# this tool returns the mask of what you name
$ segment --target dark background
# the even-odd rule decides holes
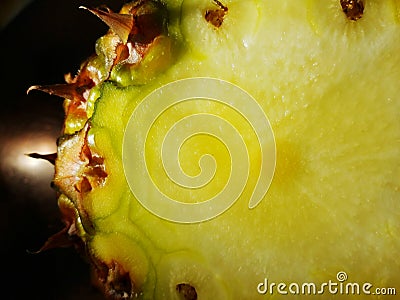
[[[30,85],[60,83],[64,82],[64,74],[71,72],[75,74],[81,62],[93,52],[96,39],[107,31],[107,27],[87,11],[77,9],[81,5],[94,7],[104,4],[117,11],[123,1],[119,0],[108,1],[42,0],[33,0],[0,30],[0,97],[1,101],[0,118],[0,224],[1,237],[0,248],[1,270],[1,299],[103,299],[102,295],[91,285],[89,267],[73,248],[54,249],[37,254],[29,253],[39,249],[48,237],[62,228],[55,192],[49,187],[54,172],[51,164],[43,160],[36,160],[25,155],[33,152],[50,153],[56,151],[56,140],[59,135],[63,119],[62,100],[34,90],[27,96],[26,91]]]

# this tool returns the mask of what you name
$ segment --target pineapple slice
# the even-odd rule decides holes
[[[75,220],[67,232],[83,241],[99,285],[106,294],[117,299],[285,299],[325,298],[352,299],[369,293],[370,299],[381,299],[378,291],[393,293],[400,288],[399,261],[396,256],[400,249],[400,96],[398,85],[400,78],[400,2],[396,0],[262,1],[169,0],[164,3],[144,0],[127,4],[120,13],[90,9],[112,28],[97,42],[96,55],[83,64],[79,75],[68,79],[68,86],[33,87],[65,96],[66,124],[59,146],[54,183],[61,193],[60,207],[73,209]]]

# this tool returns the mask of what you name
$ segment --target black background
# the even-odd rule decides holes
[[[1,299],[103,299],[102,295],[91,285],[89,267],[73,248],[48,250],[39,254],[29,253],[39,249],[48,237],[62,228],[55,193],[49,186],[54,172],[52,165],[46,161],[29,158],[24,154],[34,152],[50,153],[56,151],[56,140],[59,135],[63,120],[62,99],[36,91],[26,95],[28,87],[35,84],[63,83],[65,73],[76,73],[81,62],[93,52],[96,39],[107,31],[107,27],[87,11],[79,9],[80,5],[94,7],[104,4],[117,11],[123,1],[35,0],[15,17],[0,33],[0,89],[1,108],[0,113],[0,219],[1,240],[0,244],[1,274]]]

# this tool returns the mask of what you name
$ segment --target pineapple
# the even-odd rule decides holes
[[[66,75],[66,84],[30,87],[64,98],[65,121],[56,156],[34,156],[54,159],[55,169],[53,184],[59,193],[58,204],[63,214],[66,227],[47,241],[42,250],[69,242],[74,243],[91,262],[96,285],[111,299],[304,299],[312,296],[316,299],[359,299],[359,294],[374,299],[399,292],[400,282],[398,253],[400,249],[400,148],[400,0],[305,0],[293,1],[225,0],[139,0],[124,5],[119,13],[103,8],[85,8],[111,27],[96,43],[95,54],[83,62],[77,75]]]

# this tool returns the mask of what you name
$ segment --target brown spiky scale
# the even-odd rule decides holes
[[[58,189],[70,199],[79,205],[81,203],[83,194],[89,191],[94,187],[98,187],[103,185],[107,177],[104,164],[104,159],[100,156],[94,153],[88,144],[88,132],[90,128],[90,124],[88,122],[81,131],[71,136],[67,136],[60,139],[58,147],[58,159],[55,161],[56,171],[53,182]]]
[[[57,248],[62,248],[74,246],[80,252],[84,250],[84,245],[85,233],[82,226],[80,222],[80,217],[78,211],[75,206],[70,200],[65,197],[60,197],[58,204],[62,216],[62,220],[65,226],[58,232],[52,235],[43,245],[40,249],[30,253],[36,254],[50,249]]]
[[[93,8],[95,9],[88,8],[84,6],[80,6],[81,9],[84,9],[89,11],[96,16],[101,19],[104,23],[108,25],[113,32],[118,35],[118,36],[125,45],[128,40],[129,36],[131,32],[134,27],[134,20],[133,15],[129,14],[123,14],[115,13],[110,10],[106,11],[99,9]]]

